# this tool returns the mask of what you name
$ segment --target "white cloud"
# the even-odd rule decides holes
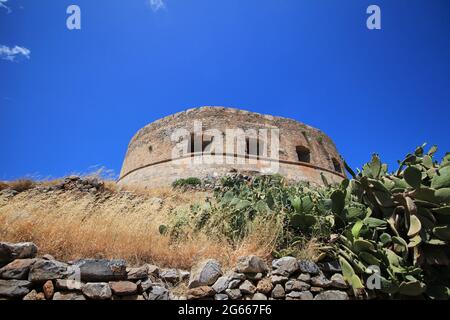
[[[155,12],[166,8],[166,6],[164,2],[166,0],[148,0],[148,3],[153,11]]]
[[[11,11],[11,10],[6,4],[8,0],[0,0],[0,8],[2,8],[6,9],[7,13],[10,13]]]
[[[9,61],[14,61],[18,58],[23,58],[30,59],[31,51],[28,49],[24,47],[17,46],[13,47],[3,46],[5,45],[0,45],[0,59],[1,59]]]

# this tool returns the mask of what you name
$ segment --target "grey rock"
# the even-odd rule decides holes
[[[247,275],[246,273],[246,278],[253,281],[258,281],[262,279],[263,278],[263,274],[261,273],[248,273]]]
[[[285,291],[282,285],[281,284],[277,284],[272,291],[271,297],[275,299],[281,299],[285,298]]]
[[[286,292],[295,291],[305,291],[309,290],[311,286],[308,284],[299,280],[291,279],[286,282],[285,287]]]
[[[82,291],[85,296],[91,299],[96,300],[106,300],[111,298],[112,296],[112,292],[110,287],[108,283],[99,282],[97,283],[87,283],[82,287]]]
[[[64,263],[53,260],[48,260],[38,259],[31,267],[29,273],[28,280],[32,282],[45,282],[49,280],[54,280],[64,278],[68,276],[69,272],[68,265]]]
[[[239,286],[239,290],[244,294],[254,294],[256,291],[256,287],[248,280],[246,280]]]
[[[0,242],[0,267],[1,267],[16,259],[22,259],[35,258],[38,250],[37,246],[33,243],[29,242],[17,243]]]
[[[240,257],[237,262],[236,271],[240,273],[266,273],[270,270],[269,269],[266,263],[260,258],[256,256],[252,255],[250,256]]]
[[[212,287],[215,291],[216,293],[220,293],[225,291],[227,289],[230,282],[230,278],[227,276],[222,276],[220,277],[219,277]]]
[[[15,298],[22,297],[28,294],[32,285],[32,283],[28,281],[24,280],[0,280],[0,297],[13,298]]]
[[[81,291],[83,284],[82,282],[76,280],[64,279],[57,279],[56,282],[56,287],[58,290],[67,291]]]
[[[148,272],[148,265],[144,265],[140,267],[129,268],[125,269],[127,270],[127,279],[130,280],[143,280],[147,279],[149,275]]]
[[[159,275],[161,279],[169,283],[175,284],[179,282],[181,278],[178,270],[173,268],[171,269],[165,269],[161,271],[160,271]]]
[[[229,299],[227,294],[219,293],[221,294],[217,294],[214,296],[214,300],[218,300],[222,301],[227,300]]]
[[[300,291],[302,292],[296,291],[292,291],[286,295],[286,300],[313,300],[313,298],[314,298],[312,293],[308,291]]]
[[[74,267],[79,268],[81,276],[81,281],[88,282],[101,282],[112,281],[125,280],[127,276],[126,267],[126,262],[120,259],[116,260],[94,259],[82,259],[84,260],[79,260],[74,263]]]
[[[342,272],[341,266],[340,265],[338,261],[334,260],[335,261],[323,262],[318,264],[319,268],[324,272],[329,273],[337,273]]]
[[[311,285],[316,287],[327,288],[331,286],[331,281],[326,278],[325,276],[321,275],[311,278]]]
[[[282,257],[282,258],[274,260],[273,260],[272,264],[272,268],[275,269],[271,274],[285,276],[289,276],[294,273],[299,269],[298,263],[296,258],[292,257]]]
[[[232,272],[227,272],[227,274],[226,274],[230,279],[231,280],[244,280],[246,279],[246,275],[242,273],[238,273],[231,271]]]
[[[56,292],[54,295],[52,300],[64,300],[68,301],[79,300],[86,300],[86,298],[82,295],[77,293],[67,292]]]
[[[149,279],[144,281],[140,280],[137,281],[136,284],[138,288],[138,292],[142,294],[152,287],[155,284],[150,280]]]
[[[42,256],[42,259],[47,260],[56,260],[53,256],[49,254],[44,254],[46,255]]]
[[[214,284],[218,278],[222,275],[221,266],[219,262],[213,259],[209,259],[201,262],[194,266],[191,271],[190,278],[188,286],[189,288],[193,288],[203,286],[209,286]]]
[[[262,293],[256,293],[252,296],[252,300],[266,300],[268,299],[266,295]]]
[[[0,270],[0,278],[5,279],[25,280],[28,279],[28,276],[30,268],[35,262],[37,260],[33,259],[18,259],[11,262],[2,268]]]
[[[143,295],[146,297],[146,300],[169,300],[169,292],[166,288],[159,286],[153,286],[149,292]]]
[[[233,300],[237,300],[241,298],[242,296],[242,294],[240,290],[238,289],[227,289],[225,292],[230,299]]]
[[[342,289],[347,289],[349,286],[345,280],[342,274],[336,273],[331,277],[331,286],[335,288]]]
[[[321,293],[320,293],[314,297],[314,300],[349,300],[349,297],[347,293],[342,291],[333,290],[329,290]]]
[[[284,282],[288,281],[288,277],[284,276],[275,275],[271,276],[271,280],[274,285],[279,284],[286,283]]]
[[[297,278],[298,280],[308,283],[310,283],[311,279],[311,276],[310,275],[306,273],[304,273],[300,274]]]
[[[148,264],[147,266],[147,270],[149,275],[159,276],[160,267],[159,269],[159,267],[154,265]]]
[[[230,289],[234,289],[238,287],[242,281],[243,280],[236,279],[235,280],[231,280],[228,285],[229,290]]]
[[[308,273],[312,275],[316,275],[320,273],[320,270],[316,263],[312,262],[314,261],[306,260],[299,260],[298,262],[298,266],[301,272],[304,273]]]

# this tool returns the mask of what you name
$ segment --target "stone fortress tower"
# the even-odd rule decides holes
[[[232,108],[216,107],[201,107],[173,114],[149,124],[137,132],[129,144],[118,183],[122,185],[137,185],[151,187],[166,186],[178,179],[192,177],[205,178],[218,177],[232,171],[251,173],[278,173],[290,180],[299,181],[308,181],[314,184],[323,184],[322,173],[330,183],[341,182],[345,177],[341,158],[332,140],[319,130],[294,120],[275,116],[265,115]]]

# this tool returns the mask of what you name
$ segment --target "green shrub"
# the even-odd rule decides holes
[[[433,147],[425,154],[424,145],[401,161],[396,172],[390,174],[387,167],[376,154],[357,174],[344,164],[352,179],[344,179],[340,185],[331,185],[324,182],[325,186],[315,188],[306,183],[288,185],[281,176],[259,176],[248,179],[238,175],[223,178],[220,187],[215,190],[213,199],[209,199],[203,204],[192,206],[190,213],[184,212],[165,227],[176,238],[184,235],[183,228],[207,233],[212,237],[224,238],[236,245],[250,233],[255,222],[276,222],[277,230],[273,230],[277,235],[275,256],[294,254],[299,244],[314,237],[323,243],[321,257],[333,257],[339,260],[345,277],[358,295],[367,292],[367,280],[375,273],[373,265],[379,269],[380,289],[387,297],[396,298],[407,296],[423,296],[431,298],[448,298],[450,285],[450,153],[446,154],[439,163],[434,158],[437,148]]]
[[[177,188],[189,186],[198,186],[202,185],[202,181],[198,178],[194,177],[188,177],[190,178],[182,179],[178,179],[172,183],[173,188]]]

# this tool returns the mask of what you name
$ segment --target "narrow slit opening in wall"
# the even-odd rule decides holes
[[[208,154],[214,155],[215,154],[214,150],[212,153],[211,151],[213,144],[212,145],[214,137],[212,136],[203,136],[202,143],[202,152]]]
[[[189,140],[188,153],[192,154],[195,153],[203,151],[198,148],[202,146],[196,146],[195,141],[196,143],[196,139],[199,139],[199,137],[193,133],[191,133],[190,136]]]
[[[246,156],[252,156],[257,157],[260,155],[261,155],[263,144],[263,142],[256,138],[246,138]]]
[[[297,146],[296,148],[297,158],[298,156],[298,161],[303,162],[310,163],[311,159],[310,158],[310,150],[307,148],[303,146]]]
[[[339,173],[342,173],[342,170],[340,162],[335,158],[332,158],[333,166],[335,171]]]
[[[154,147],[150,146],[148,148],[149,153],[151,154],[153,152],[153,148]]]

